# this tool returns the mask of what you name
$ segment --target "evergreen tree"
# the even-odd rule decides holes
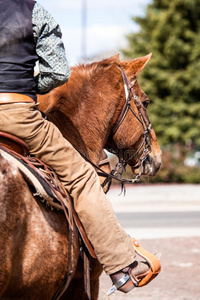
[[[147,6],[145,17],[137,17],[132,19],[139,25],[139,31],[128,36],[129,45],[128,49],[123,50],[124,56],[133,58],[145,55],[152,51],[152,57],[149,63],[141,74],[141,79],[139,79],[142,88],[150,99],[151,103],[149,107],[149,115],[160,143],[163,145],[174,143],[185,144],[189,142],[194,144],[200,146],[200,0],[154,0],[151,4]]]

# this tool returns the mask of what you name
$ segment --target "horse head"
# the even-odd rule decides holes
[[[111,59],[116,61],[117,69],[115,66],[116,74],[116,81],[118,77],[118,85],[120,88],[121,94],[118,93],[118,103],[113,118],[113,122],[108,140],[107,141],[106,148],[117,155],[122,161],[124,165],[129,164],[136,175],[140,175],[155,176],[161,165],[161,151],[154,131],[152,128],[147,112],[147,108],[150,102],[147,96],[141,88],[137,80],[137,74],[142,71],[145,66],[151,58],[151,54],[127,62],[120,62],[118,57],[116,55]]]
[[[142,70],[150,59],[151,54],[131,61],[120,62],[118,54],[108,59],[86,65],[82,64],[71,68],[71,75],[68,82],[62,86],[55,89],[46,96],[39,97],[40,107],[49,117],[52,122],[59,128],[63,135],[67,139],[95,163],[99,163],[103,147],[114,153],[126,164],[127,163],[131,166],[134,173],[151,176],[157,173],[161,164],[161,151],[158,144],[155,133],[151,126],[147,113],[147,107],[150,101],[140,87],[136,77]]]

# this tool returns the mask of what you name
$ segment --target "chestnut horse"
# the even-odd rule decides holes
[[[121,63],[118,56],[95,63],[73,67],[69,81],[62,86],[57,88],[47,95],[39,97],[41,108],[57,126],[65,137],[90,159],[94,163],[98,165],[103,148],[112,149],[116,152],[130,150],[134,153],[127,162],[132,168],[134,174],[142,173],[143,175],[152,176],[156,175],[161,165],[161,152],[153,129],[149,129],[148,134],[149,141],[148,152],[141,168],[138,163],[141,158],[141,153],[145,147],[144,138],[144,126],[135,103],[131,97],[130,108],[119,125],[119,120],[126,100],[121,68],[125,71],[133,87],[134,93],[143,102],[142,106],[146,110],[149,100],[138,84],[136,76],[144,67],[151,57],[150,55]],[[61,285],[68,269],[68,225],[62,212],[58,211],[52,211],[33,196],[31,188],[16,167],[7,160],[4,155],[0,154],[0,222],[1,229],[0,248],[0,299],[31,299],[51,300]],[[68,288],[61,299],[79,300],[88,298],[84,292],[83,277],[83,265],[80,253],[80,247],[78,234],[75,230],[72,237],[73,241],[71,275],[71,281]],[[98,299],[99,279],[102,269],[97,260],[90,258],[91,274],[91,299]],[[118,124],[115,132],[112,130]]]

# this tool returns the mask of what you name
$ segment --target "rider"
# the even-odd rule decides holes
[[[70,70],[65,55],[65,50],[61,38],[61,32],[59,26],[47,11],[39,4],[32,0],[0,0],[0,130],[14,135],[23,140],[28,144],[31,154],[37,157],[54,169],[73,199],[75,209],[93,246],[98,259],[105,271],[114,280],[118,280],[123,271],[129,270],[134,277],[149,270],[146,264],[135,262],[136,256],[132,241],[118,221],[113,211],[111,204],[101,189],[99,179],[93,167],[82,158],[69,142],[65,140],[55,125],[43,118],[41,113],[37,108],[37,94],[44,94],[68,81]],[[34,68],[36,61],[39,61],[39,75],[34,79]],[[120,290],[125,291],[126,286]]]

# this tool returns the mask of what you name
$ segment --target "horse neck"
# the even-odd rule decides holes
[[[52,92],[48,101],[51,103],[52,96],[56,100],[52,108],[47,110],[47,114],[52,122],[59,128],[65,138],[91,159],[93,162],[98,163],[103,149],[106,143],[112,124],[112,120],[117,104],[117,97],[112,84],[112,80],[108,80],[103,76],[97,77],[92,80],[89,78],[81,78],[80,75],[72,71],[71,77],[66,84]]]

